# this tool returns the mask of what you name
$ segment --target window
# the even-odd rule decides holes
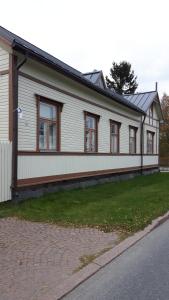
[[[119,149],[120,149],[119,145],[120,137],[120,129],[121,123],[114,121],[110,120],[110,149],[111,153],[119,153]]]
[[[147,154],[153,154],[154,152],[154,133],[149,131],[147,131]]]
[[[135,154],[136,152],[136,140],[137,128],[132,126],[129,126],[129,153],[131,154]]]
[[[38,112],[39,110],[38,117],[38,150],[43,151],[59,151],[60,146],[59,139],[60,138],[59,134],[60,128],[60,118],[61,104],[57,102],[48,99],[38,96]]]
[[[88,152],[97,152],[98,150],[98,124],[99,116],[97,115],[92,114],[87,112],[85,112],[85,151]]]

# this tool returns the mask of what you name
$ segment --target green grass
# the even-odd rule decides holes
[[[0,204],[0,218],[5,217],[10,217],[14,216],[28,220],[54,223],[65,226],[85,226],[96,227],[106,231],[119,230],[119,231],[128,233],[135,232],[143,228],[155,218],[163,214],[169,210],[169,174],[165,173],[146,176],[141,176],[127,181],[105,184],[88,188],[69,191],[64,191],[46,195],[38,199],[32,199],[16,204],[10,202]]]

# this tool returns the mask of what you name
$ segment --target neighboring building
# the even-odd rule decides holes
[[[9,142],[12,146],[12,157],[11,176],[7,175],[13,180],[6,186],[7,191],[2,200],[11,199],[10,192],[12,186],[12,197],[34,195],[39,195],[41,192],[55,190],[56,186],[83,183],[91,179],[103,181],[106,177],[110,179],[114,176],[118,175],[158,171],[159,137],[159,123],[162,117],[159,99],[156,91],[131,95],[121,96],[107,88],[101,70],[83,74],[10,32],[0,26],[0,143]],[[18,118],[20,108],[22,112],[22,118]],[[8,160],[8,170],[10,167],[10,160]],[[0,161],[5,160],[0,157]]]

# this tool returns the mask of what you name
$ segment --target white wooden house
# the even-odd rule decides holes
[[[159,148],[159,125],[162,115],[157,91],[132,95],[121,96],[107,88],[101,71],[96,71],[89,73],[83,74],[5,29],[0,26],[0,164],[0,202],[14,198],[30,196],[57,189],[58,187],[82,184],[89,181],[93,182],[111,180],[120,176],[150,172],[158,170]]]

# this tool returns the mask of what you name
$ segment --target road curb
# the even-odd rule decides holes
[[[55,294],[55,298],[51,299],[57,300],[61,299],[83,282],[109,263],[119,256],[128,249],[139,241],[153,230],[162,224],[169,219],[169,212],[167,212],[167,213],[163,215],[152,221],[152,223],[145,228],[145,229],[134,234],[134,235],[127,238],[121,242],[116,246],[102,255],[97,258],[91,263],[78,272],[74,274],[61,285],[57,287],[57,290]]]

